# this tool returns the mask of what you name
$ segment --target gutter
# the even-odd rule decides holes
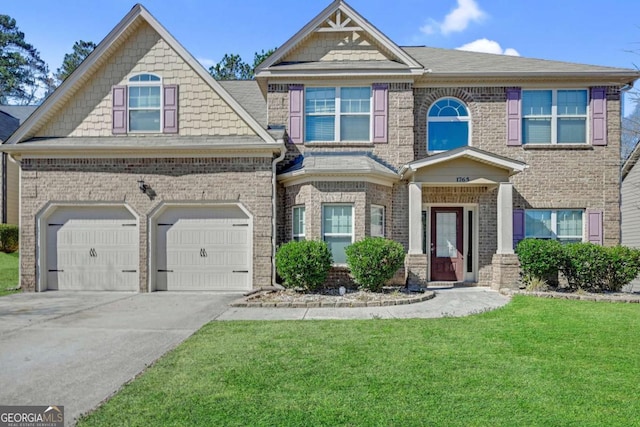
[[[271,256],[272,270],[272,285],[276,286],[276,265],[275,256],[277,248],[277,207],[277,190],[276,169],[276,165],[284,159],[286,154],[286,147],[283,139],[279,139],[277,142],[281,144],[281,148],[280,155],[272,160],[272,252]]]

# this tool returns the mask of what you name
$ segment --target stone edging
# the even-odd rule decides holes
[[[252,296],[235,301],[230,304],[231,307],[256,308],[262,307],[267,308],[325,308],[378,307],[413,304],[429,300],[435,297],[435,291],[427,291],[418,296],[410,298],[379,301],[340,301],[332,302],[328,301],[290,302],[266,302],[252,301],[252,299],[257,299],[257,296]]]
[[[563,292],[538,292],[503,288],[498,291],[504,295],[510,296],[515,295],[526,295],[544,298],[564,299],[602,302],[625,303],[640,303],[640,295],[623,295],[589,294],[561,293]]]

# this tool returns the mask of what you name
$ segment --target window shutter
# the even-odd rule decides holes
[[[506,92],[507,104],[507,146],[518,146],[522,145],[522,136],[521,125],[522,121],[521,108],[521,88],[508,88]]]
[[[304,85],[289,85],[289,122],[288,131],[291,142],[296,143],[303,143],[303,126],[304,104]]]
[[[603,212],[600,210],[586,210],[587,220],[587,238],[588,242],[600,245],[604,244],[603,243]]]
[[[513,209],[513,248],[515,249],[519,241],[523,240],[525,236],[525,211],[521,209]]]
[[[127,86],[112,86],[112,134],[126,134],[128,129],[127,120]]]
[[[163,133],[169,133],[173,134],[178,133],[178,85],[163,85]]]
[[[606,88],[600,87],[592,87],[591,92],[590,108],[591,114],[591,141],[594,146],[607,146],[607,125]]]
[[[375,143],[388,143],[388,84],[375,84],[372,86],[373,94],[373,136],[372,141]]]

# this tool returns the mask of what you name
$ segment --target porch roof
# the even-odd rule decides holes
[[[425,170],[431,167],[460,159],[467,159],[478,163],[487,165],[505,171],[510,176],[514,175],[522,171],[528,167],[525,163],[473,147],[461,147],[456,149],[450,150],[408,163],[399,171],[402,178],[412,177],[420,170]],[[477,177],[474,182],[466,181],[462,183],[474,184],[475,183],[492,183],[487,177]]]

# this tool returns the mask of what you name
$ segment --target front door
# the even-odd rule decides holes
[[[464,281],[463,244],[463,207],[432,207],[431,210],[431,281]]]

